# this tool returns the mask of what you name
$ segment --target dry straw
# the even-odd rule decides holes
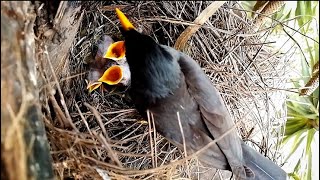
[[[117,7],[124,12],[138,29],[149,35],[162,44],[173,46],[182,32],[191,25],[201,12],[213,2],[207,1],[164,1],[160,2],[146,1],[134,1],[130,2],[83,2],[84,16],[70,52],[68,71],[70,76],[50,83],[45,79],[48,85],[43,87],[40,93],[48,99],[43,101],[44,119],[51,148],[51,153],[57,178],[74,177],[78,179],[103,179],[99,174],[105,170],[111,179],[168,179],[199,177],[201,176],[193,173],[197,163],[196,158],[184,159],[185,155],[182,149],[180,150],[155,132],[152,122],[142,119],[135,110],[128,96],[126,87],[108,87],[109,92],[101,93],[97,91],[90,94],[87,92],[85,79],[88,68],[85,61],[90,55],[92,48],[102,34],[110,35],[116,40],[122,38],[119,30],[120,26],[113,9]],[[237,2],[227,2],[222,6],[191,36],[183,50],[198,62],[220,92],[233,118],[238,124],[240,137],[257,145],[257,150],[262,152],[273,160],[277,160],[279,155],[275,149],[269,148],[276,143],[270,138],[274,124],[282,123],[267,104],[272,104],[269,97],[281,84],[281,78],[284,64],[278,53],[273,52],[269,45],[268,37],[273,27],[256,32],[254,25]],[[222,171],[217,171],[214,176],[219,179],[226,174]],[[54,95],[52,86],[56,83],[60,84]],[[42,62],[51,63],[49,57]]]

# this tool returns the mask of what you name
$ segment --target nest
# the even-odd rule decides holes
[[[154,131],[153,127],[137,113],[127,93],[127,87],[108,86],[108,92],[101,93],[97,91],[88,94],[86,79],[88,68],[86,59],[101,36],[105,34],[110,36],[117,40],[122,39],[119,29],[120,25],[114,11],[114,7],[120,7],[138,29],[154,38],[158,43],[173,46],[179,36],[206,7],[212,2],[208,1],[168,2],[107,2],[83,2],[85,14],[71,49],[68,64],[69,77],[63,77],[58,88],[61,92],[57,91],[55,97],[51,97],[51,103],[43,104],[48,113],[44,117],[56,175],[60,178],[72,177],[76,179],[101,179],[106,175],[113,179],[165,179],[182,177],[191,178],[190,169],[198,164],[196,158],[183,162],[184,153]],[[221,94],[233,119],[241,122],[238,131],[241,137],[250,143],[253,147],[273,160],[279,160],[275,140],[271,139],[271,132],[283,122],[275,113],[276,109],[270,107],[272,91],[271,87],[280,87],[281,82],[276,79],[283,75],[281,57],[268,46],[267,38],[272,30],[255,32],[253,23],[237,2],[226,2],[191,38],[183,51],[196,60],[201,66]],[[70,128],[60,127],[57,118],[60,113],[72,121]],[[222,172],[218,171],[217,176]]]

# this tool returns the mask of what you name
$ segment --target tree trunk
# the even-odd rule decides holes
[[[12,2],[8,1],[2,1],[1,4],[1,178],[12,180],[17,179],[21,180],[32,179],[54,179],[52,164],[48,143],[42,118],[40,109],[38,85],[35,62],[34,32],[33,28],[35,17],[34,9],[29,1]]]

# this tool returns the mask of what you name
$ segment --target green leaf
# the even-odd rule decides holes
[[[311,155],[311,144],[314,138],[314,136],[316,132],[316,130],[314,129],[310,129],[307,134],[307,138],[306,149],[305,154],[306,152],[306,156]]]
[[[294,113],[288,113],[288,118],[298,120],[306,120],[311,119],[313,120],[318,118],[318,114],[313,114],[312,112],[308,112],[310,113],[308,114],[307,115],[308,111],[304,112],[302,113],[304,114]]]
[[[298,1],[297,3],[296,14],[294,15],[298,16],[307,14],[305,12],[306,10],[305,9],[306,5],[305,7],[305,2],[303,1]],[[305,18],[304,17],[300,17],[302,18],[299,18],[298,23],[299,26],[301,27],[304,23],[305,22]]]
[[[290,135],[286,136],[282,139],[282,143],[281,144],[283,145],[287,143],[290,139],[296,136],[306,136],[304,132],[308,131],[306,130],[308,129],[302,129],[299,131],[297,131]]]
[[[297,6],[297,1],[292,1],[290,2],[286,2],[282,7],[275,15],[275,17],[277,20],[282,22],[288,19],[290,19],[294,18],[295,14],[294,15],[295,11],[295,10]],[[288,24],[288,22],[285,23]]]
[[[299,103],[292,103],[294,104],[290,104],[286,105],[288,106],[288,114],[298,115],[302,115],[303,116],[311,113],[310,112],[310,111],[307,110],[311,108],[308,107],[308,105],[301,103],[297,104]]]
[[[287,120],[284,128],[284,136],[281,143],[282,146],[291,145],[289,154],[284,161],[287,161],[291,158],[293,158],[293,154],[300,152],[300,148],[302,148],[302,154],[294,155],[294,158],[299,158],[298,162],[294,165],[294,171],[288,175],[294,179],[304,179],[311,180],[312,176],[312,147],[315,133],[319,131],[313,128],[315,124],[319,125],[319,87],[309,96],[305,97],[301,97],[295,94],[290,96],[286,101],[287,109]],[[280,12],[282,16],[276,15],[277,18],[281,19],[290,17],[288,12],[293,12],[296,17],[295,21],[300,28],[300,32],[313,38],[317,41],[319,40],[318,29],[312,29],[313,22],[315,23],[313,18],[319,10],[319,3],[316,1],[296,1],[296,8],[292,11],[288,10],[287,4]],[[306,37],[301,38],[306,47],[302,46],[302,50],[307,59],[301,54],[300,62],[301,67],[300,71],[301,77],[297,78],[291,79],[292,85],[296,88],[302,88],[299,82],[303,81],[302,87],[308,82],[312,74],[312,69],[314,65],[319,59],[319,44]],[[317,18],[317,25],[319,22]]]
[[[307,78],[303,78],[303,79],[305,85],[308,81],[311,75],[310,74],[310,68],[309,66],[304,59],[304,58],[301,54],[301,73],[303,77],[309,77]]]
[[[313,114],[313,116],[318,117],[318,110],[314,104],[313,103],[313,99],[311,99],[308,97],[303,97],[297,96],[299,97],[291,96],[290,99],[287,99],[288,114],[290,115],[297,114],[297,115],[299,114],[303,116],[307,116],[309,114]]]
[[[307,47],[306,51],[307,51],[310,57],[309,63],[311,68],[310,70],[309,68],[310,72],[309,74],[311,75],[313,73],[311,72],[313,65],[314,60],[313,51],[314,53],[313,47],[310,46],[309,43],[308,39],[305,37],[305,39]]]
[[[307,135],[307,141],[304,154],[303,159],[307,160],[306,171],[303,172],[303,175],[304,179],[311,180],[312,174],[312,152],[311,148],[312,142],[314,138],[316,131],[315,129],[309,129]]]
[[[293,123],[289,124],[286,124],[285,129],[285,136],[289,136],[295,134],[295,133],[300,131],[306,129],[305,126],[306,128],[306,123]],[[296,121],[299,122],[301,121]]]
[[[314,90],[314,91],[310,96],[310,101],[312,102],[314,109],[315,113],[316,111],[319,117],[319,105],[318,107],[319,99],[319,87]]]
[[[295,14],[297,16],[303,16],[296,21],[298,21],[298,25],[301,27],[306,23],[309,21],[310,21],[311,17],[309,16],[314,16],[315,13],[312,8],[311,3],[310,1],[298,1],[297,4],[297,6]],[[301,29],[303,33],[307,33],[306,32],[309,28],[302,27],[304,28]]]
[[[312,155],[310,152],[310,156],[309,154],[308,158],[307,173],[307,180],[311,180],[312,178]]]
[[[294,172],[299,172],[301,168],[301,159],[299,159],[294,169]]]
[[[256,1],[241,1],[240,0],[241,4],[245,10],[253,11],[252,10]],[[249,12],[246,13],[248,13],[248,17],[251,18],[253,13]]]
[[[295,141],[293,144],[292,146],[293,146],[290,153],[286,158],[284,162],[286,162],[292,155],[293,154],[295,153],[297,149],[304,140],[306,138],[302,137],[301,138],[301,133],[304,131],[301,131],[299,136],[298,134],[295,139]],[[300,141],[296,142],[298,140]]]
[[[300,180],[300,177],[294,172],[292,173],[287,174],[295,180]]]
[[[312,94],[311,98],[310,96],[312,103],[313,101],[313,104],[316,108],[319,101],[319,86]],[[313,68],[313,65],[317,63],[319,60],[319,44],[314,42],[313,45],[314,43],[314,61],[312,65]],[[319,36],[316,39],[318,42]]]
[[[318,119],[319,117],[319,87],[311,94],[313,95],[309,98],[312,98],[312,103],[315,109],[318,114]]]

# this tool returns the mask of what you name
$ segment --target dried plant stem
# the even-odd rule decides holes
[[[202,11],[199,15],[194,21],[194,23],[200,25],[200,26],[194,26],[190,26],[182,32],[176,41],[174,48],[178,49],[179,50],[183,50],[186,44],[189,39],[200,27],[201,25],[203,25],[217,10],[217,9],[225,3],[225,1],[214,1],[216,2],[212,2],[206,9]]]
[[[187,153],[186,139],[182,140],[183,145],[180,150],[172,143],[157,133],[152,112],[147,113],[148,119],[143,120],[135,109],[131,99],[127,94],[127,87],[105,86],[105,92],[94,91],[87,93],[85,80],[89,68],[85,57],[92,53],[101,35],[108,35],[122,39],[119,29],[119,22],[113,10],[115,6],[121,7],[137,27],[160,43],[166,45],[173,46],[185,29],[197,29],[186,35],[185,52],[197,61],[220,93],[233,119],[241,119],[248,110],[252,110],[248,118],[243,121],[242,127],[238,131],[242,137],[248,137],[260,147],[261,142],[255,138],[267,138],[265,146],[270,147],[274,143],[273,139],[268,139],[273,123],[281,125],[282,120],[273,113],[266,103],[272,103],[271,94],[287,91],[280,83],[288,80],[284,73],[293,55],[289,51],[283,54],[269,47],[270,42],[264,41],[279,22],[256,32],[252,31],[256,25],[245,15],[245,12],[237,2],[226,2],[216,10],[215,14],[205,13],[205,9],[210,6],[213,2],[201,1],[148,1],[124,2],[118,1],[116,6],[110,2],[85,2],[81,4],[84,15],[77,34],[74,39],[68,57],[62,70],[68,72],[62,77],[57,76],[73,124],[79,132],[58,126],[50,115],[53,110],[56,118],[69,123],[67,113],[57,97],[49,94],[57,83],[53,78],[47,81],[48,88],[41,88],[44,100],[42,105],[46,112],[44,119],[50,140],[54,162],[60,164],[54,168],[58,177],[63,178],[100,179],[103,175],[97,173],[96,168],[102,169],[112,179],[168,179],[196,177],[204,173],[200,164],[195,163],[197,155],[190,157]],[[226,177],[225,171],[218,170],[215,178]],[[202,17],[205,22],[201,23],[194,21]],[[54,108],[48,107],[50,99],[57,102],[49,104]],[[270,155],[274,151],[262,149]],[[45,55],[40,62],[47,62]],[[184,132],[180,124],[180,134]],[[270,123],[264,119],[273,119]],[[290,91],[298,92],[297,88]],[[274,104],[275,111],[279,110]],[[176,122],[181,124],[182,119]],[[194,172],[199,167],[199,172]],[[57,90],[57,96],[61,95]],[[50,56],[51,60],[56,57]]]
[[[154,156],[155,161],[154,159],[155,163],[155,167],[158,167],[157,162],[157,141],[156,136],[157,138],[157,133],[155,125],[153,113],[151,113],[151,117],[153,130],[153,140],[155,145],[154,149],[154,153],[155,157]]]
[[[47,59],[46,59],[50,68],[52,74],[57,87],[58,92],[61,99],[61,103],[65,112],[66,118],[66,119],[68,122],[67,126],[71,126],[77,133],[78,131],[78,130],[74,125],[72,122],[70,114],[68,109],[66,105],[66,101],[65,100],[59,83],[53,67],[52,66],[51,62],[47,49],[46,45],[45,47],[45,51],[43,53],[46,55]],[[65,121],[64,123],[66,123]]]
[[[314,92],[315,89],[319,87],[319,60],[313,67],[312,74],[309,80],[306,84],[304,88],[300,90],[300,94],[299,94],[300,96],[309,95],[313,92]]]
[[[187,157],[187,153],[186,146],[185,138],[183,128],[181,122],[180,116],[179,112],[177,112],[177,116],[180,129],[180,132],[182,136],[183,144],[183,148],[185,157]]]
[[[155,167],[154,152],[155,147],[154,147],[152,135],[152,124],[150,118],[151,120],[150,116],[150,112],[151,111],[147,110],[147,114],[148,124],[149,130],[148,128],[149,132],[150,146],[151,150],[152,164],[153,167]]]

